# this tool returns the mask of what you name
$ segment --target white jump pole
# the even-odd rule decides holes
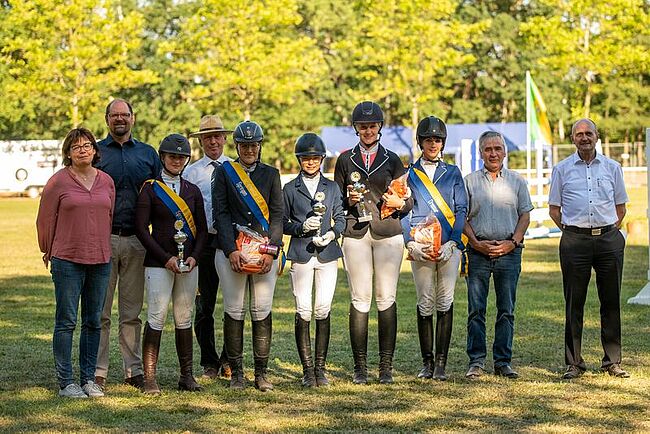
[[[647,282],[637,295],[629,299],[628,300],[628,304],[633,304],[650,305],[650,169],[648,164],[650,161],[650,128],[646,128],[646,157],[647,177],[648,199],[648,204],[649,208],[645,211],[649,219],[648,227],[649,241],[649,262],[647,274]]]

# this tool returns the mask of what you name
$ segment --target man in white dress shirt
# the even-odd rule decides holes
[[[600,368],[612,376],[626,378],[630,375],[621,368],[621,337],[620,298],[625,240],[619,229],[626,212],[627,196],[620,164],[596,152],[595,146],[599,137],[596,125],[589,119],[581,119],[573,125],[571,138],[578,151],[554,166],[551,181],[549,199],[549,215],[562,232],[559,250],[566,307],[565,316],[565,362],[568,368],[561,378],[568,380],[576,379],[585,372],[587,367],[581,355],[581,347],[584,308],[592,267],[596,274],[596,285],[600,303],[601,341],[605,353]]]
[[[222,163],[231,159],[223,154],[224,148],[227,141],[227,136],[233,131],[224,128],[223,122],[218,115],[206,115],[201,118],[199,131],[192,133],[189,137],[197,137],[201,144],[204,154],[203,158],[195,162],[184,171],[184,178],[198,186],[203,196],[205,210],[209,233],[208,240],[199,260],[199,290],[195,298],[196,312],[194,327],[201,354],[200,363],[204,369],[203,378],[216,379],[220,373],[225,378],[231,377],[224,346],[221,356],[216,352],[214,321],[213,315],[216,303],[219,282],[219,278],[214,264],[215,249],[213,242],[216,235],[212,219],[212,205],[211,182],[212,174],[215,168]]]

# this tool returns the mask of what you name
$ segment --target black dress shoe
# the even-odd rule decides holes
[[[620,364],[613,364],[601,369],[606,372],[611,376],[621,378],[628,378],[630,377],[629,373],[628,373],[620,367]]]
[[[479,366],[471,366],[468,370],[465,376],[469,379],[476,379],[484,374],[485,371]]]
[[[501,376],[512,379],[515,379],[519,377],[519,374],[515,371],[514,371],[510,365],[502,365],[504,366],[495,367],[494,373],[498,376]]]
[[[577,378],[583,375],[585,371],[585,370],[580,368],[577,366],[573,365],[569,365],[564,373],[561,378],[564,380],[572,380]]]
[[[141,374],[124,379],[124,383],[126,384],[136,388],[140,390],[144,390],[144,376]]]

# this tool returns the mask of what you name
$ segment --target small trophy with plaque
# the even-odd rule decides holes
[[[354,171],[350,175],[350,179],[353,181],[352,190],[360,195],[358,204],[359,214],[358,222],[368,222],[372,220],[372,214],[367,211],[365,203],[365,199],[364,195],[367,191],[365,184],[360,182],[361,176],[359,172]]]
[[[313,198],[317,201],[312,206],[312,210],[316,216],[322,217],[325,213],[327,209],[326,205],[323,202],[326,196],[324,192],[316,192]],[[316,233],[316,237],[321,237],[321,227],[319,227]]]
[[[177,231],[174,235],[174,241],[176,242],[178,250],[178,267],[181,273],[190,272],[190,267],[184,261],[184,243],[188,237],[186,233],[182,231],[184,225],[183,221],[179,219],[174,222],[174,227]]]

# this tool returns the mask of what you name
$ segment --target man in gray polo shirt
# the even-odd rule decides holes
[[[465,377],[473,379],[483,374],[486,356],[486,330],[485,319],[490,275],[493,275],[497,307],[497,315],[493,348],[494,374],[516,379],[519,375],[511,366],[516,290],[521,268],[523,238],[530,222],[530,212],[533,208],[525,180],[517,173],[502,166],[507,150],[502,136],[498,132],[487,131],[479,138],[479,146],[484,168],[469,174],[465,179],[469,203],[469,209],[464,230],[469,239],[468,254],[468,320],[467,351],[469,359],[469,369]]]

